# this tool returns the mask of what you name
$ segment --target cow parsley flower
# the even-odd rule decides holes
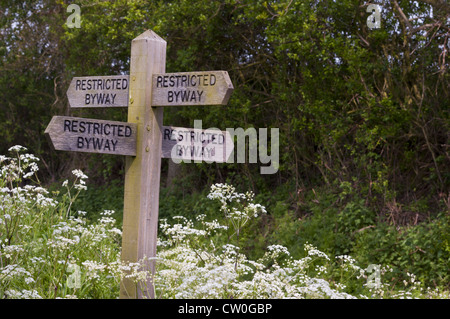
[[[15,152],[25,151],[28,149],[20,145],[16,145],[11,147],[7,150],[10,152],[16,151]]]
[[[78,178],[82,179],[86,179],[89,177],[87,176],[79,169],[74,169],[76,170],[72,170],[72,174],[73,174]]]

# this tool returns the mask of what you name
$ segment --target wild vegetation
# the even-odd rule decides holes
[[[194,221],[180,215],[162,219],[160,225],[161,230],[156,261],[157,267],[154,275],[144,270],[144,262],[126,263],[120,260],[120,243],[121,231],[115,224],[114,211],[104,209],[96,220],[88,220],[86,211],[74,211],[72,206],[80,193],[86,190],[87,176],[79,170],[73,170],[74,179],[64,181],[58,191],[51,193],[34,180],[38,167],[38,160],[34,155],[26,153],[26,148],[17,145],[10,148],[11,157],[1,155],[0,196],[1,201],[0,232],[2,239],[0,249],[0,297],[10,299],[77,298],[117,298],[122,278],[130,278],[140,285],[145,285],[148,277],[152,278],[157,298],[333,298],[448,298],[448,291],[428,287],[426,290],[415,274],[379,264],[362,267],[349,255],[330,256],[309,243],[302,245],[303,257],[295,258],[285,246],[277,244],[269,245],[264,248],[264,254],[255,260],[249,258],[245,243],[246,230],[256,220],[267,213],[265,207],[255,202],[253,192],[238,193],[233,186],[225,184],[212,184],[207,199],[221,204],[216,219],[210,214],[197,214]],[[390,279],[397,278],[402,271],[407,277],[398,285]]]
[[[116,298],[121,266],[118,260],[123,200],[124,157],[53,151],[42,133],[54,114],[126,121],[126,109],[103,110],[69,109],[65,93],[73,76],[128,74],[131,40],[149,28],[168,41],[166,71],[227,70],[235,88],[227,106],[169,107],[164,110],[164,125],[192,127],[193,121],[201,119],[205,128],[280,128],[280,168],[274,175],[260,175],[260,163],[196,164],[175,165],[163,159],[160,207],[161,258],[170,262],[160,264],[160,280],[174,285],[157,289],[160,297],[178,297],[189,291],[189,281],[205,288],[205,297],[355,296],[376,297],[429,296],[427,286],[434,292],[430,296],[448,297],[450,249],[450,155],[449,30],[450,6],[443,0],[415,0],[377,1],[381,8],[381,28],[368,29],[368,1],[201,1],[106,1],[80,0],[81,28],[68,28],[67,0],[45,0],[29,2],[3,1],[0,7],[0,152],[1,156],[0,291],[1,297],[39,297]],[[237,228],[221,203],[207,198],[213,184],[233,185],[235,194],[253,194],[248,203],[260,203],[266,212]],[[370,265],[380,265],[384,287],[377,293],[366,285]],[[82,288],[69,288],[67,279],[77,271],[81,272]],[[171,281],[171,270],[184,268],[193,270],[178,282]],[[261,290],[267,280],[284,283],[285,291]],[[193,257],[186,266],[177,260],[175,252]],[[34,155],[14,154],[21,148],[9,148],[22,144]],[[177,241],[175,229],[185,230],[186,241]],[[214,277],[219,266],[228,278]],[[317,295],[304,288],[317,283]],[[115,210],[115,226],[108,213]],[[24,182],[33,175],[35,183]],[[88,175],[89,187],[82,183]]]

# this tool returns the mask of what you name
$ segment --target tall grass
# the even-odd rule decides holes
[[[261,215],[266,214],[265,206],[254,203],[253,193],[239,193],[230,185],[212,184],[208,199],[219,202],[223,219],[208,220],[208,216],[200,213],[193,221],[181,216],[161,220],[156,272],[153,277],[156,297],[161,298],[414,298],[448,298],[448,293],[423,289],[413,274],[409,274],[410,280],[404,283],[404,289],[394,289],[387,284],[391,268],[387,265],[358,265],[351,256],[329,256],[315,248],[313,244],[304,245],[305,257],[300,259],[291,258],[288,248],[280,245],[269,245],[263,257],[256,260],[249,260],[243,250],[241,237],[242,231]],[[139,283],[144,282],[150,274],[142,270],[140,263],[124,263],[120,261],[121,231],[115,224],[114,211],[103,210],[98,221],[87,221],[84,211],[74,211],[73,205],[80,193],[86,189],[87,177],[79,170],[73,170],[73,178],[62,182],[60,190],[51,193],[41,186],[36,176],[39,160],[20,145],[9,148],[10,156],[0,155],[0,298],[118,298],[120,282],[126,276]]]

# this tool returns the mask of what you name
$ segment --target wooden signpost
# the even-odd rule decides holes
[[[233,90],[233,86],[226,71],[211,71],[172,73],[165,73],[166,55],[166,42],[150,29],[133,39],[131,44],[130,75],[75,77],[71,82],[67,94],[71,108],[112,107],[128,107],[128,122],[120,122],[61,116],[53,117],[45,132],[55,150],[90,152],[121,155],[126,155],[124,198],[124,208],[121,257],[124,262],[136,262],[144,260],[144,267],[154,275],[157,237],[161,158],[171,158],[175,162],[185,160],[216,162],[226,162],[233,150],[233,140],[228,132],[210,129],[205,130],[163,126],[163,106],[206,105],[226,105]],[[126,278],[121,282],[120,298],[154,298],[154,287],[150,277],[144,285],[137,286],[132,280]]]

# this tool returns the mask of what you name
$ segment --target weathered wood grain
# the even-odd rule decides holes
[[[122,260],[126,262],[137,262],[145,257],[151,258],[156,256],[159,200],[161,161],[161,131],[163,120],[163,108],[152,108],[152,74],[165,72],[166,50],[166,42],[151,30],[147,30],[132,41],[131,48],[130,73],[130,86],[129,90],[130,98],[128,110],[128,121],[138,124],[137,149],[136,157],[127,157],[125,173],[124,206],[122,246]],[[124,279],[121,284],[120,298],[154,298],[154,291],[150,278],[146,283],[145,287],[138,287],[129,279]],[[145,260],[144,264],[150,272],[154,273],[155,269],[154,261]]]
[[[45,131],[45,135],[55,150],[83,152],[136,156],[136,147],[137,125],[131,123],[74,117],[60,116],[54,116],[48,125]]]

